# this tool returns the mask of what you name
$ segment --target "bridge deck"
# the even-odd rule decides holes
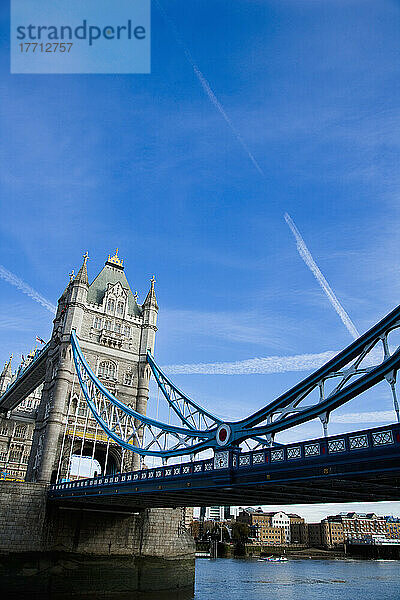
[[[126,510],[148,507],[159,507],[225,505],[279,504],[400,500],[400,424],[387,426],[246,453],[224,450],[219,452],[211,459],[112,475],[55,484],[49,489],[49,501],[66,506],[103,507]]]

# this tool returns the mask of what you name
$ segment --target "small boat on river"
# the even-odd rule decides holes
[[[265,557],[260,557],[258,560],[261,562],[286,562],[288,561],[287,557],[283,556],[269,556]]]

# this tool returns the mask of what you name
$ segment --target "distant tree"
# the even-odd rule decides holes
[[[249,526],[245,523],[240,522],[236,521],[232,526],[232,538],[235,543],[243,544],[247,542],[249,537],[250,531]]]
[[[230,538],[229,532],[227,528],[224,524],[217,522],[206,522],[204,531],[206,539],[210,539],[218,541],[229,542]]]

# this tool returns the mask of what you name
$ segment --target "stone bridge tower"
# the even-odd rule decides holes
[[[70,339],[71,330],[75,329],[82,349],[90,366],[107,388],[123,402],[145,415],[149,393],[150,370],[146,362],[146,353],[149,348],[153,353],[155,337],[158,307],[155,294],[153,276],[148,294],[142,305],[137,303],[137,293],[133,294],[125,275],[123,261],[118,257],[118,249],[113,257],[109,256],[103,268],[94,280],[89,285],[87,269],[87,252],[76,278],[71,274],[69,284],[59,299],[48,356],[45,380],[37,417],[27,475],[27,481],[49,482],[67,474],[71,456],[79,453],[96,459],[107,473],[121,469],[122,461],[124,470],[138,468],[138,457],[126,450],[125,455],[119,446],[107,440],[101,430],[96,428],[95,423],[82,399],[73,361]]]

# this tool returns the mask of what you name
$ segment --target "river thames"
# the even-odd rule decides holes
[[[225,559],[209,560],[199,558],[196,562],[196,571],[195,600],[264,600],[296,600],[300,599],[315,600],[351,600],[357,598],[387,600],[397,600],[400,596],[400,561],[347,560],[290,560],[284,563],[268,563],[255,560]]]
[[[16,593],[5,593],[0,582],[0,591],[4,592],[1,597],[10,600],[24,600],[29,597],[33,600],[64,600],[71,598],[78,600],[224,600],[306,600],[366,600],[374,599],[385,600],[398,600],[400,596],[400,561],[337,559],[339,560],[294,559],[279,563],[270,563],[253,559],[196,559],[196,579],[194,588],[159,592],[123,592],[123,581],[118,582],[121,591],[113,594],[98,591],[98,585],[82,587],[81,593],[72,595],[64,593],[58,594],[56,589],[42,590],[36,594],[24,593],[23,587]]]

